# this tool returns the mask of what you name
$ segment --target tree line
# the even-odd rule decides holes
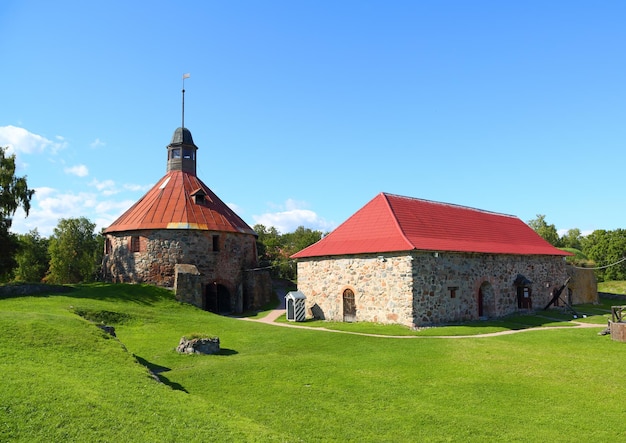
[[[25,234],[14,235],[16,250],[8,267],[3,268],[1,279],[5,282],[11,281],[20,282],[41,282],[55,284],[71,284],[98,280],[103,254],[103,236],[95,233],[96,225],[84,217],[61,219],[49,238],[42,237],[36,228]]]
[[[15,243],[11,260],[4,264],[0,280],[4,282],[39,282],[59,284],[87,282],[99,280],[103,255],[104,235],[95,233],[95,224],[83,217],[62,219],[54,229],[53,235],[48,238],[41,236],[36,228],[26,234],[8,235]],[[268,228],[259,224],[253,227],[258,234],[257,246],[259,265],[268,269],[273,278],[296,279],[296,267],[290,255],[320,240],[323,232],[300,227],[291,233],[281,234],[273,227]]]
[[[535,219],[528,221],[528,225],[538,234],[552,245],[574,253],[573,257],[567,259],[570,263],[583,267],[594,268],[599,281],[626,280],[626,261],[620,261],[626,257],[626,229],[606,230],[595,230],[591,234],[583,236],[580,230],[576,228],[569,230],[560,237],[554,224],[549,224],[544,215],[539,214]]]
[[[91,281],[96,279],[102,257],[103,239],[101,235],[94,233],[95,225],[85,218],[61,219],[50,238],[41,237],[36,228],[26,234],[17,235],[11,232],[12,218],[18,208],[22,207],[27,216],[30,210],[30,203],[35,191],[28,186],[26,177],[16,177],[16,154],[7,154],[7,148],[0,147],[0,282],[17,281],[31,282],[72,283]]]
[[[104,236],[95,232],[95,224],[84,217],[61,219],[49,238],[42,237],[36,229],[20,235],[10,232],[12,217],[20,206],[28,216],[33,190],[29,189],[26,177],[15,177],[15,154],[7,155],[6,148],[0,147],[0,281],[47,282],[57,284],[87,282],[98,279],[103,253]],[[626,256],[626,229],[596,230],[584,237],[579,229],[571,229],[561,236],[554,225],[547,222],[544,214],[536,218],[527,222],[530,227],[552,245],[573,252],[574,256],[568,259],[572,264],[594,268],[599,281],[614,280],[626,280],[626,261],[619,262]],[[300,226],[294,232],[282,234],[275,228],[257,224],[254,229],[257,234],[257,247],[259,266],[269,269],[273,278],[296,279],[296,266],[289,256],[320,240],[325,233]]]

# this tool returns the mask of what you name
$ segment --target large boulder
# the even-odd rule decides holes
[[[186,337],[182,337],[176,349],[177,352],[184,354],[214,354],[220,352],[220,341],[218,337],[204,338],[199,338],[187,339]]]

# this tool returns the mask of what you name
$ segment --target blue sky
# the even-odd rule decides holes
[[[185,123],[198,147],[198,176],[251,226],[259,222],[289,233],[299,225],[328,232],[382,191],[515,215],[526,222],[541,213],[561,231],[626,228],[623,191],[626,136],[626,3],[622,1],[334,1],[194,1],[108,2],[4,0],[0,6],[1,68],[0,144],[17,154],[18,171],[36,191],[29,218],[16,212],[12,231],[22,233],[36,228],[48,237],[60,218],[86,216],[100,228],[108,226],[166,173],[166,146],[181,123],[182,74],[192,74],[185,82]]]

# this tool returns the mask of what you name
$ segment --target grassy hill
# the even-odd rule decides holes
[[[616,294],[621,295],[626,295],[626,281],[608,281],[604,282],[598,282],[598,291],[601,292]]]
[[[550,441],[606,441],[626,438],[625,412],[621,389],[626,358],[626,346],[597,333],[606,326],[607,306],[583,307],[597,327],[575,328],[570,316],[550,311],[550,322],[537,316],[524,320],[528,323],[571,326],[483,338],[377,337],[301,328],[287,328],[219,316],[176,302],[170,291],[144,285],[100,285],[80,286],[67,294],[25,296],[0,299],[0,441],[42,441],[259,442]],[[193,334],[220,336],[222,353],[209,356],[179,355],[174,350],[181,336]],[[102,320],[116,327],[117,339],[106,334],[93,323]],[[371,328],[382,335],[395,328],[356,324],[354,333]],[[520,329],[519,317],[500,323],[499,329]],[[454,327],[423,331],[431,335],[459,334]],[[484,324],[463,325],[464,331],[481,332]],[[147,368],[158,374],[160,382],[155,380]]]

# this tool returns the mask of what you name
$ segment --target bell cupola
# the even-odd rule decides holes
[[[191,133],[187,128],[180,127],[175,130],[171,143],[167,147],[168,152],[167,171],[181,171],[196,175],[196,156],[197,146],[194,144]]]

